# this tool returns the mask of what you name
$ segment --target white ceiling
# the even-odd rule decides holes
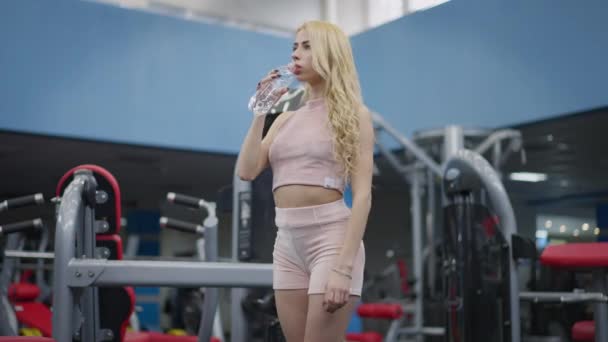
[[[432,7],[444,3],[448,0],[309,0],[305,1],[297,0],[145,0],[92,0],[131,9],[148,11],[180,17],[189,20],[198,20],[280,35],[285,36],[291,35],[302,22],[309,20],[326,20],[338,24],[347,34],[352,35],[383,24],[407,14]]]

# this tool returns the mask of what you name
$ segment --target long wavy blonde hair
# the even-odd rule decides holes
[[[349,39],[339,27],[330,23],[321,21],[308,21],[299,27],[297,31],[303,30],[308,33],[312,54],[312,67],[325,82],[325,97],[328,108],[329,122],[333,133],[334,157],[342,165],[344,180],[349,181],[354,171],[359,156],[359,115],[364,108],[360,86]],[[307,85],[306,94],[310,91]]]

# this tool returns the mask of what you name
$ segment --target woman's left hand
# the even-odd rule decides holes
[[[350,295],[350,291],[351,279],[345,275],[336,272],[332,270],[330,270],[323,303],[323,307],[327,312],[332,313],[344,306],[348,302]]]

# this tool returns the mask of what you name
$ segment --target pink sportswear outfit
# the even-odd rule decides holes
[[[291,208],[275,208],[275,222],[278,228],[273,254],[273,288],[277,290],[290,289],[308,289],[308,294],[324,294],[327,279],[343,244],[351,212],[342,199],[338,201],[315,206]],[[328,110],[324,99],[310,100],[287,119],[277,133],[269,149],[269,159],[273,172],[273,191],[281,186],[293,184],[306,185],[314,185],[344,192],[345,185],[341,175],[341,166],[333,156],[333,146],[328,119]],[[350,294],[360,296],[363,283],[363,272],[365,261],[365,251],[362,241],[353,266]]]

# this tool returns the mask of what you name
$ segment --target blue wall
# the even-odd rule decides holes
[[[259,77],[268,70],[289,59],[291,39],[281,38],[75,0],[1,0],[0,5],[0,129],[218,152],[236,153],[251,121],[245,105]],[[503,126],[608,105],[605,82],[608,78],[608,42],[608,2],[603,0],[572,1],[568,0],[453,0],[443,5],[408,16],[352,38],[366,103],[404,133],[453,123],[490,127]]]
[[[260,77],[276,65],[289,61],[291,40],[234,29],[183,20],[77,0],[1,0],[0,8],[0,129],[142,144],[221,152],[237,152],[250,122],[251,115],[247,110],[247,102]]]
[[[438,7],[411,15],[354,37],[353,44],[365,98],[369,106],[386,117],[397,128],[410,134],[415,129],[434,128],[454,123],[490,127],[510,125],[607,105],[606,81],[608,77],[608,1],[600,0],[570,1],[565,0],[453,0]]]

